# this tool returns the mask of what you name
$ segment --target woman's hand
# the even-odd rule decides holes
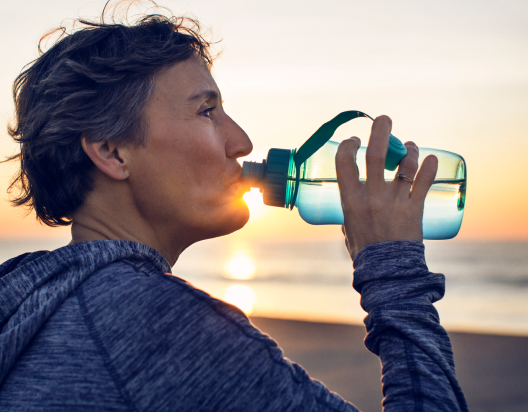
[[[424,160],[418,174],[418,147],[412,142],[405,143],[408,153],[400,163],[396,176],[403,174],[415,182],[411,183],[397,178],[393,181],[387,183],[384,178],[384,168],[392,122],[388,116],[380,116],[374,120],[366,153],[367,181],[361,184],[359,174],[355,158],[360,145],[360,138],[354,137],[341,142],[336,155],[336,170],[344,216],[343,230],[348,251],[353,259],[364,246],[375,243],[398,240],[423,241],[422,219],[425,197],[435,178],[438,162],[437,158],[431,155]]]

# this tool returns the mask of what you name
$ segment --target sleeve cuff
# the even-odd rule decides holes
[[[376,308],[389,304],[418,304],[429,305],[443,297],[445,290],[445,279],[443,275],[429,272],[425,260],[423,243],[410,241],[392,241],[369,245],[363,248],[358,254],[354,263],[354,275],[353,286],[356,291],[361,294],[361,305],[365,311],[370,312]]]
[[[362,269],[365,265],[378,264],[383,264],[393,262],[397,263],[402,260],[406,260],[410,259],[425,266],[425,247],[422,242],[414,241],[387,241],[368,245],[362,248],[357,255],[353,263],[354,269],[358,270]]]

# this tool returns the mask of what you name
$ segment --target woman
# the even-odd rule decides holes
[[[150,14],[134,25],[85,23],[85,28],[62,38],[17,78],[14,89],[17,118],[9,133],[20,143],[20,170],[10,187],[22,190],[13,203],[32,207],[41,221],[51,226],[72,224],[72,241],[68,246],[49,252],[27,253],[0,265],[0,366],[0,405],[7,410],[85,411],[90,410],[179,410],[199,411],[249,410],[356,411],[355,407],[310,378],[301,367],[288,361],[274,342],[255,328],[239,310],[210,296],[169,273],[184,249],[197,241],[227,234],[244,227],[250,215],[241,195],[247,190],[237,159],[250,153],[253,147],[246,133],[223,111],[221,94],[209,70],[213,60],[195,22]],[[450,342],[431,303],[443,297],[444,276],[428,272],[423,253],[421,221],[425,196],[436,174],[437,159],[427,157],[417,174],[418,148],[410,141],[399,171],[409,179],[386,183],[382,174],[392,121],[383,115],[374,122],[367,152],[367,183],[359,183],[355,159],[360,140],[352,137],[341,144],[335,161],[345,216],[344,235],[355,268],[354,286],[362,295],[362,305],[368,313],[366,346],[382,358],[384,405],[386,411],[468,410],[456,380]]]

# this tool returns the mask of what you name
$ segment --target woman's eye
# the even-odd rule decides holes
[[[207,108],[201,112],[202,115],[206,117],[210,118],[211,113],[214,109],[216,107],[209,107]]]

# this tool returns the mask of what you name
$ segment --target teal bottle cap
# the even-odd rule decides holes
[[[261,163],[244,161],[242,169],[242,178],[249,183],[251,187],[258,187],[263,194],[263,203],[270,206],[285,207],[285,203],[288,181],[288,176],[291,154],[291,150],[273,148],[269,150],[268,157]]]
[[[387,155],[386,157],[385,168],[390,171],[394,171],[398,166],[401,161],[407,154],[407,150],[403,143],[397,138],[391,134],[389,136],[389,143]]]

